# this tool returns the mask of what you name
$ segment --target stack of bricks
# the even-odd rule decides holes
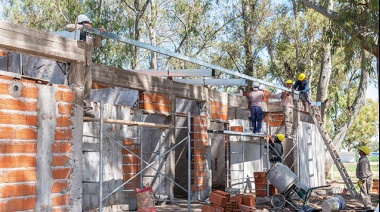
[[[284,125],[285,118],[284,117],[284,113],[282,112],[268,112],[264,113],[264,122],[267,122],[270,127],[275,126],[280,126]]]
[[[162,94],[151,92],[146,92],[140,91],[139,94],[139,109],[142,109],[145,113],[163,115],[170,115],[171,101],[170,96],[166,94]]]
[[[70,164],[69,159],[72,154],[71,144],[73,123],[70,120],[73,114],[72,109],[74,105],[74,95],[71,89],[66,86],[58,86],[55,92],[56,108],[56,122],[54,132],[54,142],[51,147],[51,153],[47,152],[45,156],[52,157],[51,168],[37,167],[37,151],[38,129],[39,125],[37,116],[38,112],[38,98],[39,86],[49,86],[47,85],[37,85],[34,80],[16,80],[8,76],[0,76],[0,175],[0,211],[18,211],[39,209],[34,208],[37,200],[37,172],[40,168],[40,174],[48,174],[42,171],[50,171],[49,175],[52,181],[50,193],[51,197],[50,201],[52,211],[66,211],[70,200],[68,184],[70,183]],[[50,184],[50,179],[44,182],[46,186]]]
[[[225,122],[229,121],[228,120],[228,106],[225,104],[224,104],[217,102],[211,102],[210,105],[211,115],[211,119],[218,121]]]
[[[241,132],[243,132],[243,126],[230,126],[230,131]]]
[[[255,185],[255,191],[256,197],[263,197],[267,195],[266,188],[267,185],[266,172],[254,172],[253,175],[254,175]]]
[[[274,195],[278,194],[278,189],[276,188],[271,184],[269,184],[269,194],[270,196],[274,196]]]
[[[123,163],[122,168],[123,180],[124,182],[131,179],[133,177],[134,177],[130,182],[124,185],[124,189],[126,190],[130,190],[132,191],[125,192],[125,197],[128,198],[132,198],[136,197],[135,190],[135,189],[140,187],[140,177],[135,175],[140,171],[140,159],[132,154],[133,153],[136,155],[140,155],[140,149],[139,145],[134,144],[132,139],[123,139],[123,144],[128,150],[122,148]]]
[[[204,205],[202,209],[202,212],[214,211],[213,210],[212,208],[216,209],[215,210],[215,212],[237,212],[254,211],[255,209],[255,200],[254,196],[250,195],[246,195],[240,194],[233,196],[232,197],[230,193],[218,190],[216,190],[211,193],[209,197],[210,205]]]
[[[374,192],[378,193],[379,191],[379,179],[373,179],[372,193],[373,192]]]
[[[208,143],[207,124],[207,116],[194,115],[191,119],[191,154],[192,158],[191,165],[191,182],[192,186],[191,187],[192,193],[202,191],[206,189],[208,184],[207,183],[207,152],[209,147]]]

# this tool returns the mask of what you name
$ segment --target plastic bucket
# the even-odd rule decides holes
[[[341,210],[345,209],[346,205],[346,202],[344,198],[340,195],[334,195],[334,196],[328,199],[323,201],[321,208],[322,208],[322,211],[331,212],[337,212]]]

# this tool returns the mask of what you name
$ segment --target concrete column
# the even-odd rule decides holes
[[[69,79],[69,86],[73,89],[74,95],[74,104],[72,120],[73,125],[72,134],[71,144],[72,152],[72,156],[69,161],[72,169],[71,177],[70,194],[70,204],[68,207],[68,211],[82,211],[82,197],[83,187],[82,183],[83,179],[83,155],[82,151],[83,147],[83,83],[84,79],[83,75],[84,71],[84,63],[72,63],[69,69],[68,75]]]
[[[51,165],[53,160],[52,147],[54,143],[55,136],[56,122],[56,104],[55,95],[56,91],[54,87],[43,85],[39,85],[37,101],[37,117],[38,121],[37,134],[36,165],[36,172],[37,176],[36,187],[36,201],[34,209],[36,211],[46,212],[52,210],[52,195],[51,191],[53,183],[52,169]]]

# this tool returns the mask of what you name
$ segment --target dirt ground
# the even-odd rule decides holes
[[[309,200],[309,204],[308,205],[316,209],[321,210],[321,206],[324,200],[328,199],[334,195],[332,194],[339,194],[344,197],[346,202],[346,206],[345,211],[365,211],[362,202],[357,198],[353,198],[348,194],[342,194],[333,191],[338,191],[342,187],[342,183],[335,183],[328,188],[313,190],[312,194]],[[186,199],[176,199],[169,203],[165,204],[167,205],[156,206],[156,211],[161,212],[188,211],[188,205]],[[256,206],[257,212],[262,211],[294,211],[294,209],[289,206],[284,207],[283,210],[279,209],[274,210],[270,202],[270,197],[257,197],[255,203],[256,201]],[[202,207],[204,204],[204,202],[192,202],[190,211],[202,211]],[[372,192],[371,194],[373,206],[374,210],[379,202],[379,193]],[[333,188],[337,188],[337,190],[331,189]]]

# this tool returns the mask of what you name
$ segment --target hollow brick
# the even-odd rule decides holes
[[[13,142],[9,143],[0,143],[0,154],[6,154],[25,153],[36,153],[36,147],[38,145],[34,142],[21,142],[15,143],[17,142]]]
[[[54,142],[53,147],[52,145],[52,149],[53,153],[71,153],[72,151],[71,146],[72,146],[70,142]]]
[[[69,179],[70,177],[70,170],[72,169],[68,168],[58,168],[54,169],[53,167],[52,174],[53,179]]]
[[[4,157],[0,157],[0,168],[18,168],[31,167],[35,167],[36,165],[36,158],[33,156],[2,156]]]
[[[1,211],[10,211],[8,212],[14,211],[33,210],[35,205],[36,197],[32,196],[28,197],[18,198],[11,198],[7,200],[1,202]]]
[[[62,195],[57,195],[52,197],[52,206],[55,206],[66,205],[66,202],[68,202],[69,196],[69,194],[66,194]]]
[[[13,197],[26,196],[35,195],[36,193],[36,188],[35,184],[23,184],[9,185],[3,184],[0,188],[0,198],[9,198]]]
[[[62,181],[64,182],[55,182],[53,183],[51,192],[54,193],[61,193],[65,188],[66,190],[68,183],[67,185],[67,181]]]
[[[14,99],[10,98],[8,99],[0,99],[0,109],[7,110],[26,111],[37,111],[37,104],[36,102],[22,101],[18,99]]]
[[[36,169],[35,168],[33,169],[12,170],[0,170],[0,183],[6,183],[25,182],[29,182],[36,181]]]
[[[62,104],[58,104],[58,113],[62,115],[69,115],[73,114],[73,106],[70,104],[64,104],[60,103]]]
[[[64,155],[62,156],[53,156],[53,160],[51,166],[65,166],[65,165],[68,161],[69,157]]]

